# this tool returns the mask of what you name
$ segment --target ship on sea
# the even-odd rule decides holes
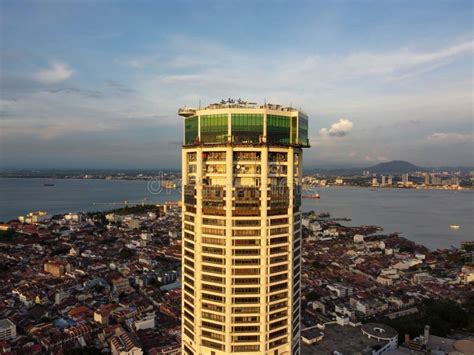
[[[55,186],[55,184],[51,183],[44,183],[44,186],[48,187]]]
[[[320,194],[317,193],[315,194],[304,195],[301,197],[305,198],[316,199],[320,199]]]
[[[460,229],[460,226],[456,224],[451,224],[450,227],[452,229],[456,229],[454,230]]]

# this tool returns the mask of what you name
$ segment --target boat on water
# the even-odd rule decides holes
[[[320,199],[320,195],[317,193],[315,194],[305,195],[301,196],[304,198],[319,199]]]
[[[450,227],[452,229],[456,229],[454,230],[460,229],[460,226],[456,224],[451,224]]]
[[[51,187],[52,186],[56,186],[52,183],[44,183],[44,186]]]

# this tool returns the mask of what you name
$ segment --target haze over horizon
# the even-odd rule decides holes
[[[228,97],[300,107],[309,114],[310,142],[313,147],[305,152],[305,166],[371,166],[383,161],[404,160],[423,167],[474,165],[473,113],[472,109],[473,65],[472,1],[395,2],[345,1],[333,2],[277,1],[268,6],[262,1],[219,2],[215,1],[189,2],[113,1],[65,2],[51,1],[3,1],[0,5],[1,52],[0,73],[0,167],[69,168],[174,168],[179,165],[183,119],[176,115],[178,107],[205,105]]]
[[[178,163],[174,166],[161,167],[160,165],[152,167],[123,167],[119,166],[97,167],[84,166],[70,167],[52,167],[30,166],[21,167],[9,166],[0,166],[0,172],[26,172],[71,171],[82,171],[86,172],[91,171],[106,171],[119,172],[134,171],[138,172],[157,171],[182,171]],[[393,160],[374,163],[341,163],[337,164],[329,163],[318,163],[310,165],[305,165],[304,170],[306,172],[316,171],[320,170],[335,171],[341,171],[345,170],[350,171],[359,169],[360,170],[370,169],[379,166],[384,163],[392,163],[401,162],[398,160]],[[447,168],[454,169],[460,168],[464,170],[474,170],[474,166],[470,165],[450,165],[428,166],[423,166],[416,164],[412,164],[417,167],[421,169],[443,169]],[[411,164],[411,162],[405,162]]]

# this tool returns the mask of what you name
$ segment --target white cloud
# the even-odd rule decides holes
[[[411,76],[417,73],[421,73],[433,70],[452,61],[455,57],[473,52],[474,46],[474,41],[469,41],[439,49],[434,51],[422,52],[417,52],[406,49],[401,49],[396,51],[381,53],[354,53],[349,55],[342,63],[351,72],[356,75],[382,75],[391,78],[402,78]]]
[[[437,132],[428,136],[427,139],[429,142],[442,143],[463,143],[468,142],[473,140],[473,134],[456,133],[450,132]]]
[[[132,57],[120,58],[116,58],[114,62],[130,67],[134,69],[144,69],[147,67],[152,66],[158,63],[160,59],[160,55],[153,53],[155,54],[136,56]]]
[[[329,136],[342,137],[347,135],[353,128],[353,122],[347,119],[341,119],[337,122],[332,124],[330,128],[321,128],[320,133],[321,136]]]
[[[126,63],[130,66],[134,68],[141,69],[145,67],[146,66],[146,62],[142,60],[138,59],[131,59]]]
[[[472,41],[458,42],[430,51],[415,49],[397,48],[387,51],[353,52],[334,54],[303,53],[295,58],[284,53],[270,56],[260,53],[250,53],[236,50],[225,45],[200,41],[193,38],[180,37],[178,41],[173,39],[166,50],[174,54],[161,63],[160,70],[136,82],[138,91],[143,92],[146,98],[152,101],[183,104],[193,104],[183,100],[187,97],[196,97],[196,102],[208,103],[226,97],[240,98],[261,102],[265,101],[301,107],[309,113],[316,113],[331,119],[347,115],[356,116],[356,112],[364,114],[369,109],[384,107],[384,112],[391,108],[398,115],[403,115],[400,111],[400,99],[413,101],[413,105],[424,106],[446,106],[454,95],[457,101],[463,99],[456,92],[438,88],[450,85],[445,78],[441,78],[442,84],[438,86],[425,86],[421,79],[416,81],[404,92],[393,92],[401,89],[393,84],[392,80],[411,80],[427,72],[438,70],[441,66],[448,65],[462,55],[471,55],[473,45]],[[471,95],[471,82],[467,79],[463,96]],[[441,97],[441,101],[434,101],[428,98],[427,90]],[[386,107],[381,100],[387,102],[393,107]],[[197,60],[189,60],[185,58],[200,58]]]
[[[38,81],[47,84],[52,84],[64,81],[68,79],[74,74],[74,70],[70,69],[67,64],[58,62],[53,62],[50,68],[46,69],[37,72],[32,76]]]

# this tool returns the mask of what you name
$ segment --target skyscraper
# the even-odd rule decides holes
[[[260,106],[254,103],[230,100],[198,109],[180,108],[179,113],[185,119],[184,142],[182,151],[183,253],[182,279],[183,289],[182,316],[183,354],[221,354],[238,353],[271,354],[299,354],[301,266],[301,194],[302,148],[308,147],[308,120],[305,114],[293,108],[267,104]]]

